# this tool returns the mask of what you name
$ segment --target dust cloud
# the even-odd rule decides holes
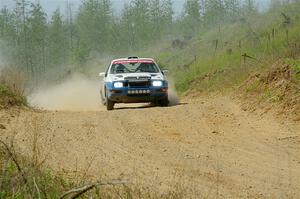
[[[172,78],[168,78],[169,86],[168,96],[170,104],[169,102],[170,107],[171,106],[175,106],[179,104],[180,102],[179,97],[177,93],[175,88],[174,81]]]
[[[63,82],[59,84],[52,86],[44,86],[31,94],[28,98],[29,103],[34,107],[47,110],[56,111],[54,110],[63,111],[95,111],[104,110],[104,108],[101,104],[100,93],[99,94],[101,83],[100,85],[100,80],[92,80],[83,75],[76,74],[71,77]],[[174,87],[173,81],[169,81],[169,96],[170,106],[175,106],[179,104],[179,100],[178,96]]]
[[[78,111],[96,111],[101,109],[101,103],[99,91],[100,91],[100,81],[91,80],[84,76],[79,74],[77,74],[60,84],[54,86],[41,88],[29,96],[29,102],[32,106],[48,110],[55,110]]]

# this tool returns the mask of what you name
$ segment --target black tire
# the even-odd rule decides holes
[[[106,98],[106,106],[108,111],[113,110],[114,106],[115,103],[112,101]]]
[[[106,106],[106,100],[107,99],[103,98],[103,96],[101,89],[100,92],[101,102],[103,106]]]
[[[169,102],[168,97],[165,98],[159,101],[159,106],[163,107],[167,107],[169,104]]]

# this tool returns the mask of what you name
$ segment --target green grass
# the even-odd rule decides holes
[[[271,89],[266,89],[262,95],[261,97],[262,99],[260,100],[265,101],[267,101],[272,103],[276,103],[281,101],[282,99],[278,93],[275,93],[277,92]]]
[[[65,193],[70,190],[91,184],[90,180],[88,179],[76,183],[70,179],[66,180],[63,176],[59,176],[53,173],[52,171],[38,165],[33,164],[29,159],[22,158],[13,154],[15,160],[14,162],[12,157],[0,143],[0,199],[25,199],[29,198],[54,199],[60,198]],[[162,195],[159,191],[154,188],[149,188],[141,187],[140,186],[128,183],[129,184],[109,186],[111,185],[103,186],[97,186],[83,194],[78,198],[122,198],[131,199],[135,198],[152,199],[175,199],[184,198],[185,195],[183,190],[180,186],[174,185],[173,190],[167,191]],[[71,198],[80,192],[75,192],[64,198]],[[21,168],[21,171],[17,168]]]
[[[26,97],[22,96],[18,94],[17,94],[7,87],[8,86],[2,85],[0,83],[0,108],[7,108],[13,106],[26,106],[27,104],[27,102]]]
[[[168,67],[175,79],[177,89],[179,93],[183,93],[189,89],[205,91],[213,91],[223,89],[230,89],[239,85],[253,73],[269,67],[278,59],[287,58],[296,59],[299,54],[300,32],[300,3],[294,3],[289,5],[283,6],[269,11],[260,15],[245,19],[241,19],[233,24],[222,24],[221,28],[217,27],[207,31],[203,31],[193,38],[184,49],[167,49],[161,52],[158,58],[159,62]],[[287,13],[291,18],[291,24],[284,25],[281,13]],[[245,53],[255,59],[247,58],[244,63],[243,55]],[[218,42],[218,46],[216,50],[216,39]],[[209,81],[205,76],[210,75]],[[296,63],[295,70],[299,70]],[[188,67],[182,67],[188,64]],[[300,76],[298,72],[297,79]],[[218,72],[224,70],[222,73]]]
[[[295,79],[300,80],[300,60],[286,59],[285,62],[291,66],[293,70],[293,74]]]
[[[59,198],[63,190],[71,186],[71,184],[66,182],[61,178],[55,176],[49,171],[43,171],[39,168],[31,164],[25,163],[26,161],[18,159],[18,163],[16,163],[6,156],[4,152],[2,151],[1,155],[3,155],[0,159],[0,199],[8,198],[9,199],[37,198]],[[22,169],[21,172],[18,170],[17,164],[19,165]],[[26,179],[26,182],[23,180]]]

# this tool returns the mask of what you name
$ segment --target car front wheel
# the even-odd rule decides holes
[[[169,102],[168,97],[165,98],[159,101],[159,105],[163,107],[167,107],[169,104]]]
[[[103,106],[106,106],[106,100],[107,99],[103,98],[102,90],[100,90],[100,92],[101,102]]]
[[[150,106],[154,106],[167,107],[169,105],[169,101],[167,96],[166,98],[165,98],[151,102],[150,105]]]
[[[106,99],[106,106],[108,111],[113,110],[114,106],[115,103],[107,98]]]

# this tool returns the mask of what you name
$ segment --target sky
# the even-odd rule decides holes
[[[52,13],[55,9],[60,8],[58,7],[62,8],[65,6],[67,1],[71,2],[75,7],[79,7],[77,6],[83,1],[81,0],[28,0],[31,2],[40,2],[46,10],[48,13]],[[126,3],[130,2],[130,0],[111,0],[114,8],[116,9],[114,10],[120,10],[124,5]],[[7,6],[12,6],[14,5],[14,1],[12,0],[0,0],[0,7]],[[182,3],[183,5],[184,0],[173,0],[174,2],[174,10],[175,8],[178,12],[182,7]]]
[[[59,8],[63,10],[66,6],[66,2],[68,1],[73,4],[74,8],[78,8],[78,7],[82,1],[83,0],[28,0],[31,2],[40,2],[46,11],[49,17],[52,14],[55,9]],[[130,0],[111,0],[113,5],[114,10],[117,14],[124,5],[124,4],[130,2]],[[185,0],[173,0],[173,5],[175,13],[179,14],[181,11]],[[6,6],[10,7],[14,5],[14,0],[0,0],[0,7]],[[269,0],[256,0],[257,3],[263,7],[267,7]]]

